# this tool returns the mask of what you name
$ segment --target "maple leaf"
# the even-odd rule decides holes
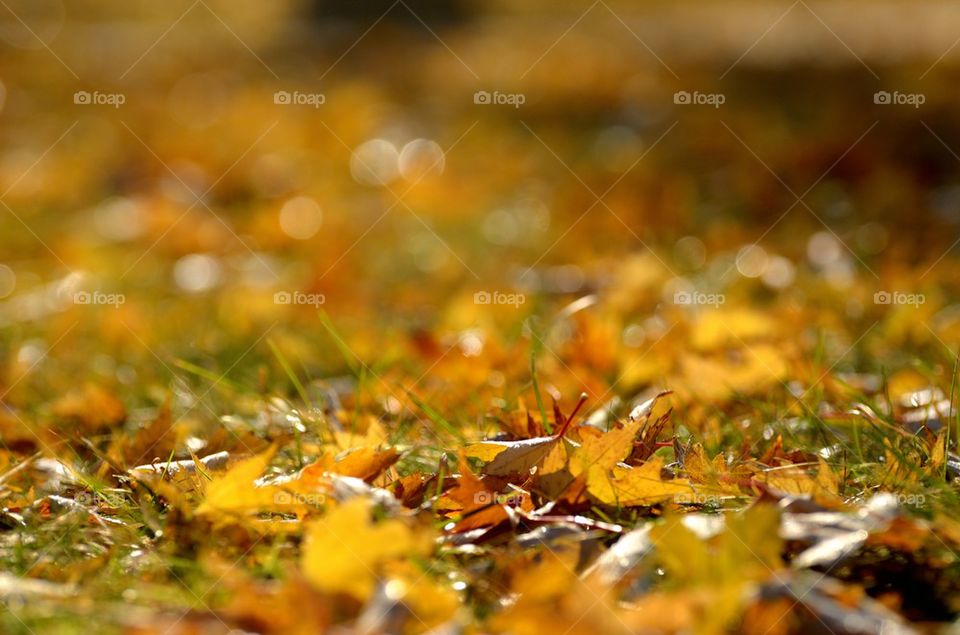
[[[324,472],[330,472],[362,479],[368,483],[372,482],[399,459],[399,453],[393,448],[380,451],[370,447],[362,447],[351,451],[337,461],[331,455],[326,454],[313,463],[303,468],[299,478],[305,482],[315,481],[321,477]]]
[[[476,528],[496,526],[510,518],[499,494],[508,482],[507,478],[486,476],[482,479],[477,477],[470,469],[464,455],[461,455],[459,469],[460,473],[456,480],[456,485],[446,492],[440,500],[439,508],[443,510],[450,509],[462,518],[453,526],[452,531],[459,532]],[[533,509],[528,496],[516,496],[513,500],[518,500],[528,511]]]
[[[572,474],[577,475],[589,469],[595,468],[604,471],[612,470],[615,466],[629,456],[633,448],[633,444],[638,433],[645,423],[643,419],[637,419],[622,426],[617,427],[607,432],[589,436],[582,435],[580,447],[575,450],[570,460],[570,470]]]
[[[305,539],[301,559],[301,566],[306,579],[321,591],[347,593],[361,599],[367,599],[374,589],[380,567],[384,562],[425,552],[428,544],[422,535],[416,536],[408,526],[395,518],[371,523],[372,502],[363,498],[354,498],[340,505],[325,517],[310,522],[305,531]]]
[[[787,466],[783,469],[771,469],[759,472],[752,479],[752,483],[761,483],[767,488],[788,494],[808,496],[819,504],[829,507],[843,507],[843,502],[839,494],[839,481],[831,468],[822,458],[818,457],[818,470],[815,476],[800,467]]]
[[[276,494],[276,489],[267,487],[256,488],[255,482],[267,468],[276,451],[273,447],[265,452],[240,462],[226,472],[209,483],[206,487],[204,501],[196,511],[201,514],[248,512],[264,507],[272,503]]]
[[[663,462],[661,457],[655,457],[638,467],[614,469],[612,475],[600,465],[591,466],[587,473],[586,482],[587,490],[592,497],[605,504],[624,507],[644,505],[651,505],[670,500],[678,496],[691,495],[694,491],[687,479],[663,480],[661,473]]]
[[[405,507],[412,508],[419,506],[422,502],[428,487],[437,477],[433,475],[427,475],[420,472],[417,472],[407,475],[396,480],[392,483],[392,490],[395,496]]]
[[[488,462],[484,469],[485,473],[495,475],[502,475],[522,473],[527,472],[547,456],[559,440],[560,436],[551,436],[513,441],[487,441],[469,446],[465,449],[468,456],[481,459]]]
[[[520,474],[528,472],[545,458],[564,436],[569,427],[587,398],[587,394],[582,394],[577,404],[569,416],[564,417],[554,403],[555,415],[559,427],[556,435],[511,441],[485,441],[468,446],[465,450],[467,455],[488,462],[484,469],[485,474],[497,475]]]
[[[587,426],[579,429],[580,444],[571,443],[551,446],[542,461],[537,485],[539,490],[549,497],[557,500],[562,499],[573,504],[585,502],[583,495],[589,488],[589,481],[608,480],[614,470],[629,469],[621,462],[636,454],[638,445],[636,441],[641,430],[646,429],[654,405],[658,398],[669,393],[662,393],[633,410],[626,424],[618,425],[604,433]],[[595,488],[605,493],[608,488],[595,482]]]

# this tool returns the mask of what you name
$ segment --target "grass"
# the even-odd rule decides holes
[[[406,38],[394,24],[325,79],[324,109],[271,107],[275,82],[237,61],[231,47],[157,59],[154,83],[124,83],[125,109],[97,111],[55,101],[75,89],[69,79],[46,81],[55,61],[25,49],[0,65],[11,104],[1,119],[5,215],[0,209],[0,261],[16,279],[0,308],[0,633],[320,632],[333,629],[420,633],[445,626],[469,632],[805,632],[844,617],[944,628],[960,616],[957,372],[960,359],[955,208],[955,84],[950,60],[925,80],[927,104],[917,112],[872,104],[873,79],[857,68],[741,66],[719,81],[710,64],[674,65],[684,85],[664,71],[637,70],[634,45],[592,28],[589,18],[522,82],[530,100],[520,109],[478,106],[450,68],[449,49]],[[387,137],[400,150],[415,138],[430,138],[444,150],[443,171],[397,174],[379,186],[361,182],[353,150],[368,140]],[[497,31],[437,27],[448,46],[505,64],[501,52],[543,54]],[[867,535],[850,552],[808,568],[790,564],[841,526]],[[213,105],[185,94],[180,78],[234,68],[230,99]],[[723,108],[680,108],[670,96],[694,84],[729,96]],[[633,408],[666,390],[633,439],[619,439]],[[355,500],[373,501],[350,530],[326,535]],[[629,565],[617,580],[602,580],[591,568],[613,554]],[[617,554],[624,534],[650,531],[650,550]],[[783,594],[782,582],[810,585],[820,604]],[[79,292],[122,295],[117,306],[78,303]],[[922,303],[877,302],[878,292],[923,295]],[[270,66],[304,56],[256,48]],[[604,72],[571,79],[571,59]],[[208,123],[180,120],[187,105],[211,116]],[[317,564],[308,547],[324,539],[334,544]],[[295,222],[302,211],[320,228],[308,237]],[[68,62],[81,52],[58,40],[50,45]],[[785,524],[806,522],[816,529],[797,538]],[[200,458],[227,451],[224,465],[203,466]],[[642,437],[661,416],[668,422],[654,439]],[[23,103],[58,105],[28,117]],[[877,494],[893,495],[894,507],[877,510]],[[523,294],[523,303],[498,303],[498,295]],[[686,304],[683,293],[723,300]],[[550,450],[526,465],[530,447]],[[912,70],[893,64],[883,78]],[[265,460],[255,477],[243,467]]]

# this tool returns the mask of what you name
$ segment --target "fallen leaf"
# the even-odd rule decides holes
[[[399,454],[395,449],[377,450],[371,447],[361,447],[349,452],[337,461],[330,454],[303,468],[301,479],[308,480],[326,472],[330,472],[358,478],[370,483],[378,477],[399,459]]]
[[[560,439],[558,435],[513,441],[486,441],[468,446],[465,451],[467,455],[488,462],[484,469],[485,473],[493,475],[524,474],[543,460]]]
[[[588,491],[593,498],[607,505],[625,507],[655,504],[673,499],[677,496],[689,495],[695,492],[687,479],[664,480],[661,475],[663,462],[661,457],[656,457],[638,467],[630,468],[617,468],[611,473],[600,466],[591,466],[587,473],[586,483]]]
[[[410,528],[398,519],[388,519],[375,523],[371,521],[371,502],[363,498],[355,498],[338,506],[325,517],[310,522],[306,529],[301,564],[303,572],[308,581],[320,590],[333,593],[341,592],[350,594],[360,599],[367,599],[374,590],[380,566],[386,561],[423,553],[423,540],[415,538]]]
[[[206,486],[204,501],[197,510],[198,514],[234,513],[255,511],[272,503],[277,492],[276,488],[256,487],[255,482],[266,470],[276,450],[272,448],[265,452],[240,462],[221,476],[215,478]]]

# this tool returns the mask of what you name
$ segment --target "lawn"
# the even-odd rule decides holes
[[[960,359],[960,230],[959,19],[937,4],[834,2],[432,2],[221,1],[36,3],[14,0],[0,12],[0,632],[156,635],[240,633],[749,633],[950,633],[960,624],[960,419],[956,405]]]

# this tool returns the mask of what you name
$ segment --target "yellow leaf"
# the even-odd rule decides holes
[[[684,458],[683,464],[686,472],[694,482],[706,484],[715,485],[718,480],[718,475],[724,472],[726,466],[722,454],[717,456],[714,460],[710,460],[702,444],[696,442],[687,452]]]
[[[615,468],[613,474],[597,465],[591,467],[587,473],[587,487],[590,494],[599,501],[609,505],[626,506],[651,505],[672,499],[679,495],[689,496],[694,491],[687,479],[662,480],[661,475],[662,461],[661,457],[655,457],[638,467],[629,469]]]
[[[633,442],[642,426],[646,422],[646,418],[640,418],[635,421],[597,436],[586,438],[576,452],[570,463],[570,470],[573,475],[578,475],[589,469],[597,469],[606,472],[613,469],[617,464],[629,456],[633,447]]]
[[[743,342],[772,335],[776,332],[776,324],[772,318],[757,311],[745,309],[723,309],[705,311],[698,318],[692,328],[691,344],[695,349],[703,351],[719,349],[725,346],[742,346]]]
[[[702,540],[683,524],[682,516],[673,516],[651,530],[651,538],[654,542],[656,558],[666,571],[666,579],[675,587],[689,593],[695,590],[707,594],[711,600],[707,605],[709,610],[697,611],[695,632],[707,634],[730,632],[731,623],[741,612],[744,599],[743,591],[747,584],[768,579],[784,566],[780,556],[782,544],[778,536],[779,512],[773,505],[755,505],[743,513],[728,516],[725,530],[709,542]]]
[[[196,512],[203,514],[222,512],[245,512],[254,511],[272,503],[276,492],[275,488],[267,487],[257,488],[254,483],[264,473],[277,449],[273,446],[265,452],[240,462],[221,476],[207,484],[204,501]]]
[[[842,500],[839,494],[839,480],[830,467],[821,457],[820,462],[816,476],[801,468],[793,467],[763,471],[753,477],[756,481],[781,492],[794,495],[809,496],[822,505],[835,507],[842,505]]]
[[[837,476],[829,465],[822,457],[818,457],[819,465],[817,476],[817,482],[823,492],[833,497],[838,497],[840,484]]]
[[[376,450],[371,447],[360,447],[348,453],[339,460],[335,460],[331,454],[324,454],[313,463],[303,468],[299,478],[302,484],[310,485],[321,479],[324,472],[330,472],[362,479],[370,483],[398,460],[399,454],[395,449],[391,448],[381,451]]]
[[[422,551],[423,541],[415,538],[411,529],[398,520],[390,519],[374,524],[370,522],[370,502],[362,498],[354,498],[341,505],[324,518],[311,522],[306,530],[301,562],[304,575],[317,588],[326,592],[344,592],[361,599],[369,598],[378,579],[378,571],[384,562]]]
[[[442,586],[427,578],[417,575],[412,584],[406,585],[406,590],[402,601],[417,616],[418,622],[422,622],[424,626],[434,627],[450,620],[461,605],[461,601],[456,592],[446,586]]]
[[[782,542],[779,536],[780,511],[772,504],[755,504],[742,513],[728,516],[727,551],[731,554],[730,567],[739,571],[741,575],[749,575],[755,578],[765,578],[784,565],[781,558]]]
[[[775,385],[788,374],[783,348],[765,343],[756,343],[743,348],[738,356],[733,358],[723,355],[702,355],[688,354],[681,357],[681,372],[685,386],[695,396],[702,399],[718,399],[727,397],[736,392],[750,394],[760,391],[770,385]]]
[[[669,580],[679,586],[702,584],[710,579],[712,564],[707,544],[683,524],[682,517],[675,515],[667,517],[666,522],[653,527],[650,535],[655,547],[656,558],[663,566],[669,576]]]
[[[927,470],[931,475],[935,475],[939,474],[947,458],[947,431],[943,430],[938,435],[931,449],[927,466]]]
[[[465,455],[472,458],[476,458],[482,461],[488,462],[493,460],[508,447],[503,442],[480,442],[474,443],[464,448]]]
[[[562,471],[567,467],[571,452],[569,443],[559,443],[551,447],[541,464],[539,472],[541,476]]]
[[[365,432],[361,433],[354,431],[334,431],[334,437],[337,447],[344,449],[360,447],[376,448],[386,443],[387,439],[387,435],[380,423],[375,420],[371,420],[367,424]]]

